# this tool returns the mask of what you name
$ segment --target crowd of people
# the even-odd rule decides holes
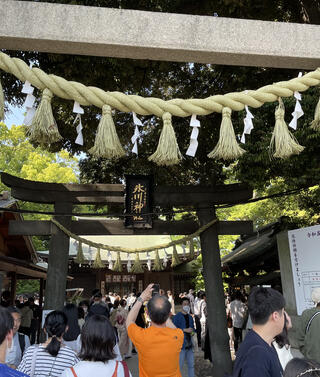
[[[132,293],[122,297],[112,292],[103,296],[99,290],[94,291],[90,300],[81,302],[77,305],[73,303],[67,303],[63,309],[49,312],[44,319],[43,332],[40,336],[40,343],[35,342],[40,319],[41,313],[38,303],[32,299],[24,300],[20,296],[13,307],[3,294],[0,309],[0,376],[59,377],[85,377],[91,374],[97,377],[130,377],[131,375],[125,360],[138,353],[140,377],[162,376],[181,377],[182,366],[187,365],[188,377],[195,377],[194,354],[196,349],[201,348],[209,359],[214,363],[214,355],[211,355],[206,297],[205,292],[201,291],[196,294],[192,291],[182,293],[175,299],[171,291],[156,290],[151,283],[141,294]],[[285,310],[285,302],[281,293],[271,288],[258,287],[253,289],[249,296],[243,291],[238,290],[226,294],[226,318],[230,339],[230,350],[236,353],[233,371],[233,377],[303,377],[320,376],[320,350],[319,346],[320,304],[320,287],[312,291],[312,299],[317,304],[315,308],[306,310],[301,317],[301,324],[297,332],[302,350],[307,358],[299,359],[292,356],[287,332],[292,326],[290,317]]]

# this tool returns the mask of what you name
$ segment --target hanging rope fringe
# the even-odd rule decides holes
[[[131,270],[132,273],[143,273],[144,271],[141,264],[139,256],[139,253],[137,253],[135,257],[135,260]]]
[[[208,154],[208,157],[218,159],[231,160],[239,158],[245,151],[240,147],[237,141],[233,127],[231,119],[231,109],[228,107],[224,107],[222,113],[222,123],[221,123],[219,140],[216,146],[213,151]]]
[[[193,240],[192,238],[189,242],[189,257],[190,259],[194,259],[195,256],[194,251],[194,245]]]
[[[2,86],[1,81],[0,79],[0,121],[4,120],[4,95]]]
[[[283,102],[281,98],[279,98],[279,104],[275,111],[275,127],[272,136],[270,144],[270,153],[273,153],[273,157],[284,158],[290,157],[291,155],[298,154],[305,148],[299,144],[289,130],[285,122],[284,116],[285,114],[285,110]]]
[[[159,252],[157,249],[155,252],[154,269],[153,267],[154,271],[162,271],[163,269],[163,267],[159,256]]]
[[[316,106],[314,117],[314,119],[311,123],[311,128],[317,131],[319,131],[320,129],[320,97],[319,100]],[[1,116],[0,118],[1,120]]]
[[[176,245],[173,245],[173,251],[172,260],[171,267],[174,267],[182,263],[181,262],[181,261],[179,257],[177,252]]]
[[[83,252],[82,244],[80,241],[78,245],[77,255],[75,261],[77,263],[80,265],[84,263],[85,262],[85,258]]]
[[[104,268],[104,264],[102,263],[101,256],[100,248],[98,248],[96,254],[94,262],[92,267],[95,269],[97,269]]]
[[[41,101],[38,107],[32,120],[31,126],[27,127],[26,130],[27,135],[31,140],[40,144],[49,144],[57,142],[62,139],[52,112],[51,101],[54,94],[48,89],[44,89]]]
[[[77,241],[92,247],[112,251],[118,251],[128,253],[134,253],[136,254],[141,252],[145,252],[163,249],[186,242],[198,236],[217,222],[217,219],[214,219],[209,222],[201,227],[195,232],[191,235],[185,236],[177,240],[174,240],[168,243],[155,246],[141,248],[137,249],[125,248],[117,246],[103,244],[94,242],[85,238],[79,236],[69,231],[69,230],[56,220],[52,218],[51,221],[54,224],[62,231],[71,238]]]
[[[122,272],[122,265],[121,261],[120,252],[117,252],[117,257],[114,267],[114,271],[121,272]]]
[[[120,158],[124,156],[125,152],[121,145],[120,141],[118,137],[112,116],[112,108],[108,105],[103,105],[102,110],[102,116],[98,126],[94,146],[88,152],[96,157],[102,157],[115,160]]]
[[[176,136],[172,124],[172,117],[169,112],[165,112],[162,117],[163,121],[163,128],[160,137],[157,149],[154,154],[149,157],[149,161],[153,162],[160,166],[168,166],[173,165],[179,163],[182,158],[176,138]]]

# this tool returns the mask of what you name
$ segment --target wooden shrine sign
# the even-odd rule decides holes
[[[153,180],[152,176],[134,175],[126,175],[125,177],[126,183],[125,196],[125,213],[130,216],[125,218],[125,226],[135,228],[152,228],[152,216],[151,214],[153,210]]]

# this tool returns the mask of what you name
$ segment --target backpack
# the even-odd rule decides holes
[[[25,335],[21,333],[18,333],[19,344],[20,346],[22,356],[23,355],[25,348]]]

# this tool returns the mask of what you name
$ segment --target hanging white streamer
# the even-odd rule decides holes
[[[163,259],[163,265],[166,269],[167,266],[168,260],[168,255],[166,251],[166,249],[164,249],[165,255]]]
[[[185,259],[186,255],[186,246],[183,244],[181,244],[181,246],[183,250],[183,256]]]
[[[127,271],[130,272],[131,271],[131,267],[132,263],[131,265],[130,253],[127,253],[127,261],[128,259],[127,264]]]
[[[113,262],[111,259],[109,262],[108,268],[111,270],[113,270]]]
[[[93,257],[92,259],[93,253],[92,248],[90,245],[88,249],[89,260],[89,264],[91,267],[93,259]]]
[[[253,128],[253,123],[252,119],[254,119],[254,117],[250,111],[249,110],[247,105],[245,105],[246,115],[246,116],[243,121],[244,123],[244,130],[241,139],[241,143],[245,143],[245,134],[250,134]]]
[[[78,124],[76,128],[77,132],[77,137],[75,141],[76,144],[84,146],[83,145],[83,136],[82,131],[83,127],[82,125],[81,114],[84,114],[84,110],[83,109],[78,102],[74,101],[73,113],[75,113],[77,114],[73,123],[73,125]]]
[[[132,143],[134,144],[132,150],[132,152],[138,155],[138,139],[141,137],[138,126],[143,126],[142,122],[141,121],[137,116],[135,112],[132,113],[133,117],[133,122],[135,126],[134,134],[133,135],[131,139]]]
[[[23,122],[24,125],[30,126],[36,110],[33,106],[36,98],[33,94],[34,90],[34,88],[29,81],[26,81],[23,86],[21,92],[25,94],[27,94],[25,101],[23,105],[26,109],[26,113]]]
[[[302,98],[301,94],[299,92],[295,91],[294,94],[295,99],[296,97],[296,102],[294,111],[292,113],[293,118],[289,124],[289,126],[295,130],[297,129],[297,123],[298,119],[302,117],[304,114],[300,102]],[[302,76],[302,72],[299,72],[298,78]]]
[[[201,125],[199,120],[196,118],[196,114],[192,114],[190,121],[190,125],[192,128],[192,130],[190,140],[190,144],[186,153],[186,155],[193,157],[195,156],[198,146],[198,141],[199,129]]]
[[[147,266],[149,271],[151,271],[151,268],[152,264],[151,259],[149,253],[147,253]]]

